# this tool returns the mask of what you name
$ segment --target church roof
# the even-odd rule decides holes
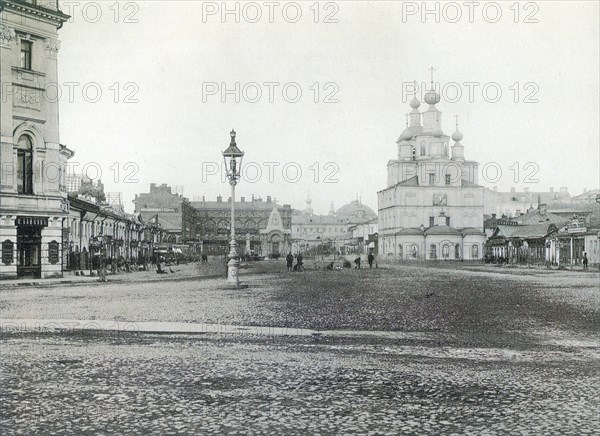
[[[423,231],[419,228],[405,228],[395,233],[395,236],[410,235],[416,235],[423,236]]]
[[[442,225],[440,226],[435,226],[428,228],[425,232],[426,235],[452,235],[461,236],[461,232],[450,226]]]
[[[418,183],[418,177],[416,176],[414,176],[410,178],[398,183],[397,186],[402,186],[415,187],[419,186]]]
[[[469,187],[476,188],[481,188],[482,186],[464,179],[462,179],[461,182],[461,187],[466,188],[471,188]]]
[[[468,227],[461,230],[461,234],[464,235],[485,235],[485,232],[477,228]]]

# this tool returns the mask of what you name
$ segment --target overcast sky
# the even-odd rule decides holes
[[[434,79],[442,93],[443,130],[451,135],[458,115],[467,159],[476,160],[489,170],[486,183],[480,171],[480,184],[507,191],[511,186],[536,190],[567,186],[574,195],[599,186],[599,2],[530,2],[514,7],[512,2],[483,2],[471,12],[465,3],[429,3],[430,9],[439,8],[438,22],[434,13],[422,17],[421,2],[321,2],[265,4],[228,3],[230,10],[239,9],[239,23],[234,12],[223,16],[220,2],[180,1],[121,2],[117,9],[112,2],[65,4],[61,8],[74,17],[60,30],[59,81],[63,86],[60,110],[61,142],[77,151],[72,163],[87,164],[91,177],[99,167],[107,191],[123,191],[126,210],[132,210],[133,194],[148,191],[150,182],[179,186],[187,198],[229,196],[229,188],[214,171],[228,145],[230,128],[236,129],[238,145],[246,154],[248,180],[238,184],[238,196],[271,196],[300,209],[309,191],[317,213],[327,213],[331,201],[338,208],[359,195],[365,204],[377,209],[376,192],[386,187],[386,163],[397,156],[396,140],[405,126],[405,115],[410,109],[404,86],[414,81],[429,83],[429,67],[435,67]],[[70,99],[67,82],[79,83]],[[98,88],[103,93],[95,103]],[[222,94],[224,87],[235,92]],[[533,183],[523,182],[528,174]]]

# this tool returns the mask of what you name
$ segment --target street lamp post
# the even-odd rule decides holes
[[[247,285],[241,285],[238,278],[239,259],[237,253],[235,237],[235,187],[238,181],[241,177],[240,173],[241,165],[244,154],[236,145],[236,133],[233,129],[230,133],[231,140],[228,148],[222,152],[225,164],[227,178],[231,187],[231,230],[230,251],[228,255],[229,260],[227,264],[228,268],[227,281],[227,287],[242,288],[247,287]],[[241,159],[238,167],[237,158]]]

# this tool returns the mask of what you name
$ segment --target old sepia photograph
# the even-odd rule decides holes
[[[600,433],[600,1],[390,1],[0,0],[0,435],[591,435]]]

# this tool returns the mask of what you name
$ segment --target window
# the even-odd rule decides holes
[[[436,259],[437,255],[436,250],[436,246],[435,244],[431,244],[430,247],[430,259]]]
[[[455,245],[455,259],[459,259],[460,257],[460,247],[457,243],[457,245]]]
[[[447,186],[451,184],[451,176],[450,174],[446,174],[445,177],[445,185],[447,185]]]
[[[450,217],[446,216],[448,217],[445,217],[446,221],[446,226],[450,226]]]
[[[420,145],[420,154],[421,156],[425,156],[426,152],[426,146],[425,142],[422,142]]]
[[[434,225],[434,217],[429,217],[429,227],[433,227]]]
[[[472,257],[473,259],[477,259],[479,257],[478,254],[478,245],[473,245],[471,248]]]
[[[32,43],[29,41],[21,40],[20,65],[20,67],[24,69],[31,70],[32,47]]]
[[[429,174],[428,175],[429,185],[434,185],[435,183],[435,174],[431,173]]]
[[[33,175],[32,164],[33,146],[30,138],[24,135],[20,137],[17,147],[17,192],[20,194],[33,194]]]
[[[448,244],[444,244],[442,248],[442,255],[444,259],[448,259],[449,258],[450,248]]]

